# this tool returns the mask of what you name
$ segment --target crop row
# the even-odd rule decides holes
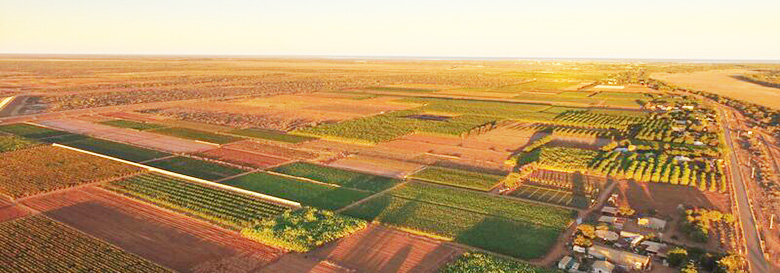
[[[69,187],[84,183],[116,177],[142,171],[140,168],[94,156],[88,155],[62,148],[49,146],[43,146],[24,150],[4,153],[0,158],[0,192],[16,198]]]
[[[17,272],[21,273],[42,272],[173,272],[144,259],[103,242],[85,235],[64,225],[58,223],[43,216],[32,216],[8,222],[0,223],[0,266],[3,272]]]
[[[130,196],[154,203],[160,206],[176,210],[205,219],[212,222],[235,229],[243,228],[257,223],[261,220],[274,217],[289,208],[244,195],[196,184],[157,174],[146,174],[107,183],[104,187]]]
[[[376,192],[378,192],[391,187],[399,182],[398,180],[391,178],[356,172],[315,164],[302,162],[296,162],[290,164],[274,168],[272,171],[289,175],[306,178],[326,183],[333,184],[345,187]]]
[[[4,135],[0,134],[0,152],[14,151],[29,148],[35,146],[40,143],[34,140],[16,136],[12,135]]]
[[[428,182],[484,191],[488,191],[498,184],[503,177],[501,176],[463,170],[431,166],[413,174],[410,178]]]

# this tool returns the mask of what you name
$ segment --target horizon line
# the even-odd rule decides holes
[[[342,60],[404,60],[427,61],[507,61],[511,60],[522,61],[609,61],[629,62],[631,61],[664,62],[719,63],[780,63],[780,59],[754,59],[748,58],[744,59],[734,58],[719,59],[711,58],[658,58],[636,57],[523,57],[501,56],[437,56],[415,55],[340,55],[318,54],[207,54],[203,53],[187,54],[153,53],[8,53],[0,52],[0,56],[5,57],[9,56],[22,57],[38,56],[61,57],[164,57],[191,58],[211,58],[272,59],[319,59]]]

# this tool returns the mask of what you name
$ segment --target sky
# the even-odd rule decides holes
[[[402,56],[545,58],[616,58],[780,60],[780,37],[778,33],[780,0],[702,1],[696,0],[622,1],[590,0],[499,1],[495,0],[467,1],[394,0],[390,1],[314,0],[235,1],[161,0],[108,1],[103,0],[0,0],[0,53],[132,54],[225,55]]]

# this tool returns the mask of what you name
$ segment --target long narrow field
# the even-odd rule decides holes
[[[175,153],[193,153],[216,148],[215,146],[190,140],[143,131],[121,128],[74,119],[60,119],[56,120],[47,120],[36,122],[39,124],[65,131],[73,133],[96,137],[122,143],[128,143],[157,150]]]
[[[88,137],[71,141],[56,141],[67,146],[109,156],[134,162],[140,162],[168,156],[172,154],[121,143],[105,140]]]
[[[258,223],[262,220],[274,217],[290,208],[258,199],[253,197],[220,189],[213,188],[158,174],[146,174],[107,183],[104,187],[117,192],[152,203],[159,206],[188,214],[231,228],[238,230]]]
[[[311,179],[325,183],[333,184],[345,187],[376,192],[384,190],[391,187],[400,182],[399,180],[391,178],[355,172],[316,164],[301,162],[294,163],[274,168],[272,171],[289,175]]]
[[[17,198],[74,186],[85,183],[108,179],[142,171],[142,169],[114,161],[61,148],[49,146],[42,146],[36,148],[4,153],[0,158],[0,193]]]
[[[80,231],[114,245],[128,252],[180,272],[227,272],[242,273],[255,272],[274,260],[281,254],[279,250],[244,238],[238,234],[179,214],[166,211],[98,188],[88,187],[25,200],[23,204],[39,211],[48,217],[63,223]]]
[[[230,149],[231,148],[219,148],[217,149],[209,150],[198,154],[198,156],[214,159],[243,166],[261,168],[266,168],[279,165],[290,161],[289,159],[273,156],[255,153],[247,151]]]
[[[233,167],[211,162],[196,159],[187,157],[179,156],[155,161],[147,162],[146,165],[155,167],[173,172],[190,176],[207,180],[215,180],[240,174],[245,172],[244,170]]]
[[[495,187],[499,183],[503,176],[489,174],[456,169],[430,166],[410,176],[410,178],[418,180],[440,184],[484,191],[488,191]]]
[[[337,160],[328,164],[328,165],[333,167],[378,175],[382,176],[391,177],[402,178],[424,166],[420,164],[390,159],[360,155],[356,155]]]
[[[447,188],[419,183],[412,183],[393,191],[388,195],[380,196],[360,205],[344,211],[345,214],[369,220],[374,220],[387,224],[447,239],[492,251],[525,259],[539,258],[545,254],[555,243],[560,234],[572,220],[573,211],[566,210],[488,195],[477,192]],[[517,230],[525,231],[518,234]],[[518,249],[518,245],[525,246]]]
[[[298,202],[304,205],[316,207],[331,210],[335,210],[341,208],[366,197],[370,195],[370,192],[363,191],[314,183],[306,181],[264,173],[252,173],[222,182],[224,184],[264,194]]]
[[[0,223],[0,264],[3,272],[17,272],[21,273],[46,272],[169,272],[173,271],[143,259],[99,240],[92,238],[43,216],[33,216],[26,218]]]

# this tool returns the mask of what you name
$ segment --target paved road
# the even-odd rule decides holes
[[[747,187],[740,171],[740,165],[735,152],[729,154],[731,158],[730,171],[736,192],[736,201],[738,204],[738,216],[742,223],[742,229],[747,245],[747,251],[746,255],[751,273],[769,273],[778,272],[777,269],[772,267],[765,258],[761,245],[758,227],[755,221],[748,197]],[[726,141],[731,150],[736,151],[729,126],[737,123],[732,120],[731,112],[726,109],[720,109],[723,114],[723,121],[726,123],[723,127],[725,131]]]

